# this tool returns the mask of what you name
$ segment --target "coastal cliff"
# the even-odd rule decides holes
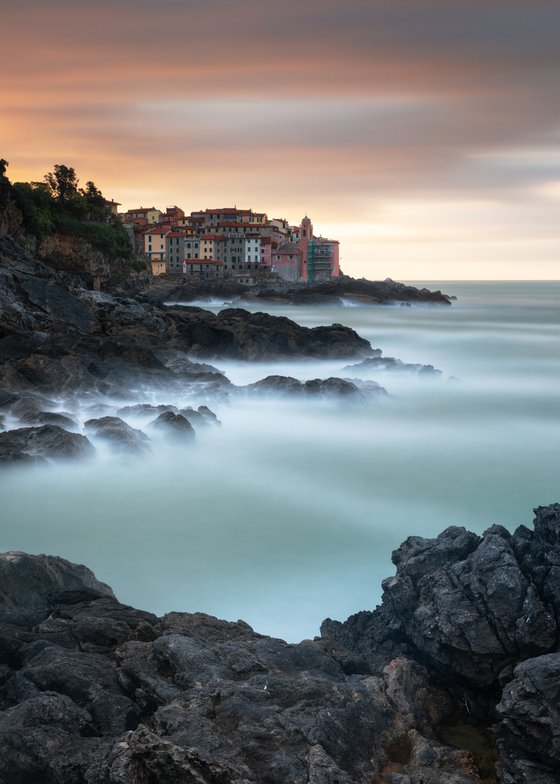
[[[196,782],[200,784],[308,784],[377,782],[381,784],[554,784],[560,775],[559,724],[556,699],[560,678],[559,625],[560,504],[537,508],[533,531],[523,525],[512,534],[494,525],[480,537],[454,526],[433,539],[410,538],[392,555],[398,572],[385,581],[382,606],[339,623],[326,620],[320,637],[293,645],[258,634],[242,621],[230,623],[202,614],[171,613],[161,618],[120,604],[111,591],[86,568],[55,557],[8,553],[0,557],[0,780],[5,784],[24,782],[104,784]]]

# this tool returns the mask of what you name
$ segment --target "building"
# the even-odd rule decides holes
[[[199,259],[184,259],[182,269],[183,273],[193,278],[208,279],[214,279],[223,277],[223,261],[212,259]]]
[[[290,281],[296,281],[301,278],[302,260],[300,245],[296,242],[285,242],[271,250],[271,270],[280,276],[283,280]]]
[[[305,216],[302,220],[298,231],[294,231],[294,237],[298,243],[301,255],[300,264],[300,279],[312,283],[340,276],[339,261],[339,241],[314,236],[313,226],[309,217]]]
[[[175,230],[170,230],[165,237],[165,249],[166,271],[170,273],[181,273],[186,250],[185,246],[186,236],[184,232]]]
[[[170,232],[169,227],[160,225],[147,230],[144,235],[144,251],[152,261],[165,261],[166,257],[166,238]]]
[[[268,219],[267,214],[234,207],[215,208],[192,212],[188,216],[179,206],[167,207],[165,214],[153,207],[130,210],[121,216],[126,224],[144,228],[144,250],[157,272],[182,272],[185,261],[203,260],[221,262],[220,275],[247,280],[259,272],[273,272],[286,280],[315,282],[340,276],[338,241],[315,235],[311,219],[306,215],[298,226],[290,225],[285,218]],[[188,274],[194,271],[211,277],[210,271],[187,264]],[[159,262],[166,262],[165,271]]]
[[[121,218],[124,223],[133,222],[137,219],[143,219],[147,221],[148,225],[154,225],[160,223],[163,217],[163,213],[154,207],[148,208],[144,208],[140,207],[132,210],[129,210],[125,213],[121,215]]]

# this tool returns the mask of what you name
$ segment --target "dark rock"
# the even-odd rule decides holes
[[[292,377],[272,375],[239,389],[249,393],[273,397],[282,396],[304,396],[327,398],[341,398],[362,400],[379,395],[386,395],[386,390],[375,382],[364,382],[356,380],[341,379],[333,377],[325,379],[315,379],[302,382]]]
[[[85,422],[84,426],[87,432],[96,438],[108,442],[116,451],[123,452],[140,453],[149,451],[149,438],[141,431],[131,427],[119,417],[106,416],[98,419],[91,419]]]
[[[186,417],[180,414],[176,414],[170,410],[159,415],[155,420],[150,423],[150,427],[163,433],[168,437],[180,442],[191,441],[195,439],[195,432],[192,425]]]
[[[382,357],[379,351],[379,355],[367,358],[358,363],[344,367],[345,371],[385,371],[415,373],[421,376],[438,376],[443,375],[441,371],[436,369],[431,365],[413,364],[405,363],[400,360],[390,357]]]
[[[137,415],[146,416],[159,414],[165,412],[171,411],[175,413],[177,412],[177,408],[172,405],[167,405],[137,404],[135,405],[130,405],[119,408],[117,412],[120,416]]]
[[[41,411],[37,415],[37,421],[44,424],[50,424],[57,425],[65,429],[76,429],[78,426],[76,422],[72,417],[65,413]]]
[[[324,380],[318,379],[309,380],[303,383],[303,387],[306,394],[325,396],[350,397],[359,394],[359,389],[353,382],[338,378],[331,377]]]
[[[253,384],[249,384],[241,389],[252,394],[273,396],[296,395],[314,396],[327,398],[331,397],[362,398],[362,388],[352,381],[341,378],[328,378],[324,379],[316,378],[309,381],[300,381],[290,376],[267,376]],[[385,395],[385,390],[377,384],[371,381],[367,388],[368,393],[374,391]]]
[[[214,412],[205,405],[200,405],[196,411],[191,407],[182,408],[179,413],[187,419],[193,426],[221,425],[220,421]]]
[[[250,287],[224,280],[216,281],[199,281],[189,280],[180,275],[164,275],[148,281],[142,292],[142,297],[151,302],[185,302],[208,299],[233,299],[239,301],[285,303],[307,305],[340,304],[346,299],[362,304],[371,304],[420,303],[449,305],[451,299],[456,299],[439,291],[433,292],[425,288],[420,289],[393,281],[389,278],[383,281],[372,281],[342,276],[336,279],[315,283],[287,283],[280,280],[273,280]]]
[[[80,434],[69,432],[56,425],[45,425],[40,427],[30,427],[7,431],[0,433],[0,462],[10,462],[40,458],[66,459],[85,458],[95,455],[95,451],[88,439]]]
[[[96,579],[94,574],[87,567],[71,563],[61,558],[54,558],[42,555],[33,556],[20,552],[9,552],[0,555],[0,617],[3,623],[32,627],[44,621],[58,605],[72,605],[78,602],[107,597],[115,598],[110,587]]]
[[[267,395],[290,395],[303,393],[303,383],[292,377],[275,375],[271,375],[245,387],[245,390],[251,393],[255,393]]]
[[[160,620],[118,604],[107,587],[97,582],[89,570],[55,558],[10,554],[0,558],[0,600],[3,610],[0,631],[0,659],[5,671],[0,691],[0,744],[4,782],[75,782],[124,784],[186,782],[205,784],[286,784],[358,784],[367,780],[392,781],[398,772],[402,780],[478,784],[470,754],[443,747],[432,735],[432,725],[447,721],[454,707],[446,694],[435,687],[423,667],[402,659],[389,663],[380,677],[371,677],[364,662],[320,639],[293,645],[257,634],[245,623],[228,623],[202,614],[172,613]]]
[[[503,784],[552,784],[560,779],[560,654],[557,652],[527,660],[514,669],[514,679],[505,686],[497,711],[501,721],[499,726],[500,742],[500,759],[498,768]]]

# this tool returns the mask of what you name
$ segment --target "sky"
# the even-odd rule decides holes
[[[341,241],[341,268],[348,274],[376,279],[420,280],[560,278],[560,3],[556,0],[256,0],[48,0],[0,0],[0,155],[9,161],[8,175],[12,181],[38,181],[59,162],[74,167],[82,184],[90,180],[124,208],[180,205],[186,212],[220,206],[250,208],[298,224],[305,213],[312,218],[316,232]]]

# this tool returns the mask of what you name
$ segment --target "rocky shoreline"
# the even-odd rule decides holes
[[[537,508],[533,531],[522,525],[513,534],[495,524],[481,536],[451,526],[435,539],[409,538],[392,554],[397,574],[385,580],[382,606],[340,622],[325,620],[319,637],[293,645],[258,634],[242,621],[232,623],[201,614],[171,613],[161,618],[123,605],[88,569],[55,557],[8,553],[0,556],[0,780],[3,784],[44,783],[125,784],[191,782],[199,784],[362,784],[367,781],[387,784],[554,784],[560,777],[558,694],[560,679],[560,504]]]
[[[129,279],[118,290],[124,294],[131,293],[151,303],[178,302],[219,299],[236,303],[265,303],[299,305],[341,305],[345,303],[371,305],[450,305],[455,297],[443,293],[400,283],[388,278],[383,281],[372,281],[365,279],[356,279],[343,275],[338,278],[312,284],[283,282],[277,279],[259,282],[250,287],[228,280],[213,280],[203,281],[188,278],[179,274],[166,274],[156,277]]]
[[[162,304],[161,285],[155,283],[149,291],[126,297],[89,290],[79,277],[29,256],[15,240],[8,236],[0,237],[0,464],[51,459],[82,459],[94,454],[95,437],[110,441],[117,451],[149,452],[149,432],[134,435],[134,422],[123,421],[118,400],[144,404],[141,389],[150,390],[151,402],[176,415],[179,409],[169,403],[173,393],[183,396],[182,408],[191,408],[191,414],[172,420],[168,415],[166,429],[148,420],[142,423],[173,436],[199,425],[191,421],[196,408],[238,396],[337,398],[361,404],[386,396],[386,389],[370,377],[371,371],[394,371],[436,376],[440,372],[429,366],[408,364],[384,356],[353,330],[338,323],[308,329],[285,317],[230,307],[215,313],[200,307]],[[288,376],[270,375],[243,387],[232,385],[227,376],[207,361],[238,360],[254,363],[289,360],[338,360],[345,376],[317,378],[304,381]],[[99,428],[86,427],[87,421],[119,417],[103,434]],[[335,284],[338,292],[347,284],[342,281]]]

